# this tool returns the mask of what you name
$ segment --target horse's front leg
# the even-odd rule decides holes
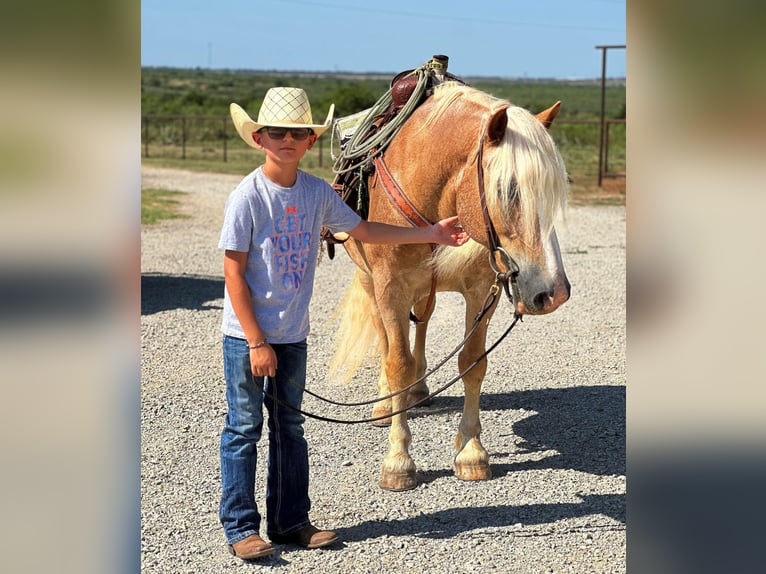
[[[395,491],[408,490],[417,487],[416,466],[409,453],[409,447],[411,443],[411,434],[407,419],[407,393],[400,393],[391,398],[392,412],[405,411],[392,416],[389,432],[389,448],[382,464],[380,486],[385,489]],[[409,350],[409,346],[406,319],[404,324],[393,322],[392,328],[387,329],[388,337],[388,352],[385,362],[386,379],[392,392],[396,392],[415,381],[415,362]]]
[[[453,465],[456,477],[463,480],[487,480],[491,478],[491,472],[488,453],[480,442],[481,424],[479,419],[481,386],[486,372],[487,363],[485,358],[475,365],[463,378],[465,399],[462,416],[454,443],[456,454]],[[491,315],[491,311],[467,342],[458,359],[459,368],[461,372],[485,351],[487,325]],[[472,305],[467,296],[466,301],[466,325],[469,330],[474,317],[479,310],[479,305]]]

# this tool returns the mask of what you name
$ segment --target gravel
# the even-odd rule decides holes
[[[223,289],[222,256],[217,247],[224,202],[240,177],[142,167],[142,186],[183,191],[180,210],[187,217],[142,227],[142,453],[141,460],[142,572],[163,574],[267,571],[341,573],[394,572],[609,573],[626,571],[625,490],[625,283],[625,207],[572,207],[559,237],[573,293],[569,302],[552,315],[526,318],[491,355],[482,395],[482,442],[490,453],[493,479],[474,483],[457,480],[451,472],[452,443],[462,409],[462,390],[459,383],[411,415],[412,455],[418,467],[418,488],[397,494],[378,487],[380,464],[387,448],[387,429],[363,425],[340,425],[307,419],[306,430],[310,450],[312,522],[337,532],[342,542],[329,549],[310,550],[278,545],[275,555],[249,564],[229,555],[216,513],[220,494],[218,444],[226,409],[220,347],[220,325]],[[342,249],[333,261],[325,257],[317,269],[309,350],[308,379],[313,391],[342,401],[374,397],[377,365],[363,369],[349,386],[325,379],[332,352],[333,312],[354,269]],[[433,365],[461,339],[453,317],[462,315],[462,301],[455,293],[440,295],[429,332],[428,359]],[[366,408],[331,410],[307,395],[305,409],[342,419],[367,416]],[[492,343],[511,320],[511,308],[504,300],[493,319],[488,338]],[[259,461],[257,499],[264,508],[263,455]],[[431,381],[431,387],[457,372],[454,361]]]

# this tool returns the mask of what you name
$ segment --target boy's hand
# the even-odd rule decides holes
[[[268,343],[256,349],[250,349],[250,356],[251,370],[254,377],[274,377],[276,373],[277,363],[276,355],[272,347]]]
[[[435,242],[441,244],[451,246],[460,246],[467,242],[470,238],[460,225],[458,221],[458,216],[454,216],[442,220],[432,225],[431,228],[435,236]]]

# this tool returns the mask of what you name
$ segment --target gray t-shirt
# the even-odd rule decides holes
[[[362,218],[343,202],[329,184],[323,180],[299,170],[296,183],[290,188],[281,187],[270,181],[259,167],[243,179],[227,200],[219,248],[248,253],[245,278],[250,290],[255,317],[270,343],[292,343],[305,339],[309,333],[309,309],[320,242],[320,227],[325,226],[335,232],[348,232],[358,225]],[[246,338],[231,305],[228,290],[225,291],[222,332],[233,337]]]

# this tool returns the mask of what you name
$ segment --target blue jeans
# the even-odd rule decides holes
[[[304,416],[288,408],[280,405],[261,392],[252,377],[248,346],[245,340],[224,335],[223,340],[224,370],[228,408],[220,446],[222,493],[219,515],[229,544],[233,544],[253,534],[259,534],[261,518],[255,499],[255,478],[257,458],[257,444],[262,434],[264,401],[268,412],[268,467],[266,487],[267,534],[288,534],[308,525],[310,508],[308,451],[303,428]],[[297,343],[272,345],[277,357],[276,377],[259,378],[267,393],[296,408],[300,408],[306,376],[307,343],[303,340]]]

